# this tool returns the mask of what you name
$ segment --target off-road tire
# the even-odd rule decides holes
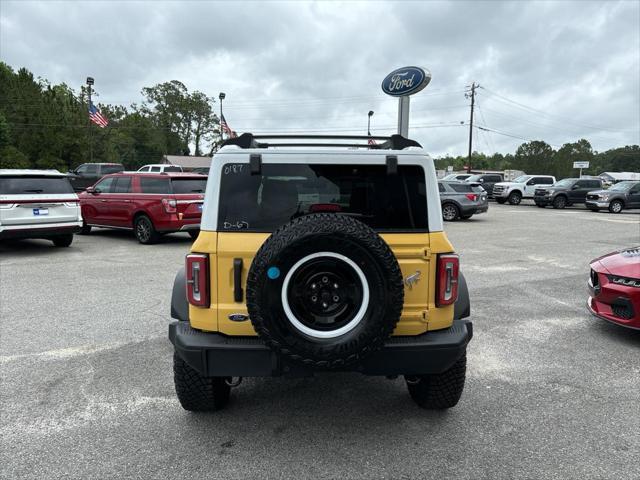
[[[87,225],[85,221],[83,221],[83,224],[79,233],[79,234],[83,235],[87,235],[90,234],[92,228],[91,225]]]
[[[200,231],[201,230],[189,230],[188,233],[191,238],[192,239],[194,240],[198,238]]]
[[[173,363],[174,379],[176,393],[181,405],[185,410],[198,412],[213,411],[219,410],[225,407],[228,402],[230,393],[230,386],[225,382],[232,380],[228,377],[205,377],[201,375],[193,369],[174,351]]]
[[[145,245],[152,244],[157,242],[160,236],[156,230],[150,218],[143,214],[136,217],[134,221],[134,233],[137,239],[140,243]]]
[[[68,234],[64,235],[59,235],[51,238],[51,239],[53,243],[56,247],[68,247],[72,244],[73,240],[73,234]]]
[[[459,218],[460,214],[459,208],[455,204],[451,203],[446,203],[442,205],[442,213],[444,221],[453,221]]]
[[[507,199],[501,198],[497,198],[495,199],[498,204],[505,204],[506,200]]]
[[[518,191],[514,191],[509,195],[508,200],[509,204],[514,205],[519,205],[521,202],[522,198],[522,194]]]
[[[562,195],[558,195],[553,201],[553,205],[552,203],[554,209],[564,209],[568,204],[567,198],[566,197]]]
[[[246,302],[250,318],[255,330],[270,348],[290,361],[316,369],[335,370],[356,363],[380,348],[393,331],[400,317],[404,300],[404,288],[401,270],[391,249],[378,234],[366,225],[347,215],[321,213],[308,215],[295,219],[276,230],[263,244],[255,256],[248,273],[246,288]],[[303,332],[300,326],[296,326],[283,306],[282,293],[288,273],[303,271],[310,262],[300,264],[303,260],[321,252],[343,256],[359,268],[367,283],[360,286],[367,291],[370,297],[366,307],[362,307],[364,296],[356,307],[366,309],[358,322],[354,321],[352,329],[330,338],[315,336],[316,329],[310,334]],[[288,289],[284,295],[288,305],[303,296],[294,297]],[[301,283],[294,284],[291,276],[290,290],[303,291]],[[268,275],[276,267],[280,273],[276,279]]]
[[[620,213],[623,209],[624,205],[623,204],[620,200],[615,200],[611,201],[608,208],[609,212],[614,213]]]
[[[462,394],[464,388],[466,372],[466,352],[455,364],[446,371],[442,373],[415,377],[406,377],[408,390],[410,395],[417,405],[426,409],[447,409],[455,406],[458,402]]]

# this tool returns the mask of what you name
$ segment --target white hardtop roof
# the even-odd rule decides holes
[[[358,161],[368,161],[371,163],[384,163],[386,160],[386,156],[397,156],[399,161],[403,157],[418,157],[418,156],[430,158],[423,148],[415,147],[408,147],[402,150],[382,149],[352,148],[328,147],[283,147],[271,146],[267,148],[243,148],[233,145],[226,145],[214,155],[214,159],[219,156],[225,155],[245,158],[248,162],[250,154],[260,154],[265,159],[277,156],[289,156],[294,155],[298,157],[303,161],[315,158],[319,160],[326,161],[326,156],[338,157],[343,159],[346,157],[359,157]]]
[[[62,173],[57,170],[51,169],[47,170],[27,169],[0,169],[0,176],[65,176],[67,175]]]

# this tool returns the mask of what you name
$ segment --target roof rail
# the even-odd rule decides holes
[[[250,133],[244,133],[238,137],[230,138],[224,141],[221,146],[234,145],[244,149],[255,149],[275,147],[334,147],[375,149],[400,150],[412,146],[421,147],[420,143],[397,134],[389,136],[328,135],[254,135]],[[336,141],[346,141],[348,140],[360,140],[362,143],[336,143]],[[383,143],[369,144],[369,140],[380,141]],[[276,140],[276,142],[262,142],[258,140]],[[286,140],[297,140],[294,142],[286,142]],[[285,140],[285,142],[280,142],[280,140]],[[311,140],[305,142],[302,140]]]

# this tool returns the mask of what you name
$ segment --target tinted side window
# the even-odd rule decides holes
[[[545,177],[544,177],[537,178],[536,183],[537,184],[548,185],[552,185],[554,182],[552,178]]]
[[[450,186],[455,192],[467,193],[472,191],[472,185],[470,184],[459,184],[451,183]]]
[[[446,191],[444,185],[440,183],[438,183],[439,192],[444,192]]]
[[[114,177],[109,177],[102,180],[98,183],[95,185],[95,189],[98,190],[102,193],[110,193],[114,181]]]
[[[113,190],[114,193],[131,193],[131,177],[127,176],[125,177],[117,177],[115,183]]]
[[[167,166],[163,168],[165,172],[182,172],[182,168],[178,166]]]
[[[161,170],[162,169],[158,166],[154,166],[150,168],[150,171],[153,172],[160,172]]]
[[[387,175],[385,165],[319,165],[297,164],[263,164],[261,175],[251,175],[247,164],[226,164],[222,171],[218,226],[219,231],[251,231],[270,232],[293,219],[307,214],[324,212],[349,215],[380,231],[427,230],[427,212],[426,191],[423,167],[399,165],[397,175]]]
[[[98,165],[92,164],[88,164],[87,166],[86,164],[86,169],[84,170],[84,174],[88,176],[93,175],[97,175],[98,173]]]
[[[495,175],[488,175],[486,176],[485,177],[485,181],[488,182],[501,182],[502,180],[503,179],[499,176]]]
[[[124,170],[124,167],[120,165],[105,165],[103,166],[102,167],[102,173],[105,174],[115,173],[120,172]]]
[[[43,194],[54,194],[73,193],[74,191],[67,177],[43,176],[26,176],[22,177],[16,176],[0,176],[0,195],[20,195]]]
[[[595,188],[593,189],[601,188],[601,184],[600,181],[596,180],[591,180],[590,183],[590,185],[587,185],[591,188]]]
[[[140,187],[142,193],[161,194],[166,194],[170,193],[170,188],[169,179],[148,177],[140,177]]]

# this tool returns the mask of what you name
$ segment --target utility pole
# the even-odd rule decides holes
[[[475,90],[480,86],[473,82],[470,88],[470,93],[465,93],[465,98],[471,98],[470,112],[469,135],[468,154],[467,169],[467,173],[471,173],[472,144],[473,134],[473,118],[474,114],[475,94]]]
[[[220,108],[220,121],[219,119],[220,127],[220,145],[221,147],[224,140],[223,117],[223,112],[222,105],[224,98],[225,100],[226,95],[224,92],[220,92],[219,94]]]
[[[87,77],[86,82],[88,89],[88,109],[87,114],[89,115],[92,103],[91,92],[92,94],[92,88],[91,88],[94,83],[94,77]],[[88,126],[89,142],[90,158],[90,162],[93,162],[93,144],[92,135],[91,120],[90,115],[88,118]]]

